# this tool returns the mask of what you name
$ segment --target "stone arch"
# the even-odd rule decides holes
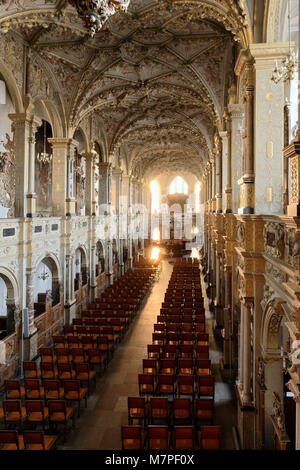
[[[10,70],[6,67],[4,63],[0,59],[0,73],[3,77],[10,94],[15,110],[16,113],[20,113],[24,112],[23,102],[21,94],[16,82],[14,76]]]
[[[105,247],[103,242],[101,241],[103,240],[98,240],[96,244],[96,275],[97,275],[104,272],[105,270]]]
[[[88,260],[87,251],[85,246],[81,244],[76,248],[74,256],[74,291],[78,290],[79,285],[85,285],[88,281]]]
[[[51,273],[51,280],[48,284],[48,286],[46,282],[45,286],[41,286],[45,292],[35,292],[41,295],[36,298],[37,303],[45,304],[51,303],[52,307],[60,303],[62,292],[61,271],[59,261],[55,255],[51,253],[46,253],[46,255],[39,258],[40,259],[36,262],[35,277],[35,283],[37,286],[37,279],[39,267],[43,264],[47,268],[46,272]]]
[[[5,315],[3,315],[0,321],[0,329],[4,331],[0,335],[0,339],[2,339],[10,334],[14,333],[17,324],[20,320],[19,290],[18,282],[13,273],[12,273],[6,268],[0,266],[0,277],[4,283],[4,287],[6,291],[6,296],[5,300],[6,308]]]
[[[270,358],[277,358],[280,354],[280,338],[279,333],[282,320],[286,317],[286,313],[284,307],[284,301],[278,298],[274,298],[267,303],[263,313],[261,333],[261,346],[264,356],[268,356]]]

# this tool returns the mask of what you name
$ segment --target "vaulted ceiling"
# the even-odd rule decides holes
[[[215,131],[222,128],[223,113],[229,87],[232,79],[235,56],[238,47],[245,47],[249,30],[241,0],[132,0],[127,13],[121,12],[110,18],[101,32],[90,39],[75,9],[65,1],[37,0],[8,0],[0,6],[0,31],[13,35],[28,46],[33,56],[37,58],[47,72],[58,95],[66,129],[75,129],[92,115],[101,128],[108,159],[117,155],[126,159],[128,171],[147,178],[164,171],[171,172],[186,169],[199,178],[213,144]]]

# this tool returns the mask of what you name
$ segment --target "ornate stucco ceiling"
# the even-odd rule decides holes
[[[45,69],[59,97],[66,127],[71,133],[92,115],[96,116],[97,122],[101,127],[108,159],[120,153],[126,157],[129,171],[145,177],[153,176],[158,172],[185,169],[200,178],[203,167],[213,146],[215,129],[222,128],[223,110],[233,72],[234,46],[235,40],[244,46],[247,39],[247,21],[242,1],[236,0],[132,0],[128,13],[118,13],[108,21],[102,31],[90,39],[75,11],[66,1],[36,0],[8,0],[0,6],[0,31],[12,35],[29,47],[31,54]]]

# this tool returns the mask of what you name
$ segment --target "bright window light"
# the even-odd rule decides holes
[[[160,188],[158,182],[155,180],[153,180],[150,185],[151,195],[151,208],[152,214],[159,213],[160,207]]]
[[[182,177],[178,176],[171,182],[170,189],[169,193],[172,194],[170,195],[178,193],[179,194],[188,194],[188,186],[187,184]]]
[[[194,195],[195,199],[194,203],[195,201],[194,207],[195,205],[195,212],[200,212],[200,191],[201,187],[200,182],[198,182],[195,184]]]

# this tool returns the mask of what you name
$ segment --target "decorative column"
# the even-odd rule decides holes
[[[96,214],[97,201],[95,199],[95,170],[96,160],[98,156],[97,152],[95,150],[93,145],[91,151],[83,154],[82,156],[86,158],[86,189],[85,193],[86,201],[85,200],[86,215],[90,215],[95,216]]]
[[[287,43],[269,43],[265,44],[254,44],[249,47],[254,60],[255,81],[257,85],[255,91],[255,128],[254,132],[255,136],[254,146],[255,164],[255,214],[268,214],[283,215],[283,206],[282,189],[284,185],[284,179],[282,157],[282,149],[284,145],[284,83],[280,81],[277,85],[270,79],[274,68],[275,60],[279,62],[287,55],[289,48]],[[288,159],[291,153],[287,152]]]
[[[242,147],[241,130],[243,121],[244,111],[242,104],[230,104],[228,107],[228,111],[231,123],[231,136],[229,144],[230,146],[229,151],[231,166],[227,166],[228,174],[227,184],[232,186],[227,188],[228,204],[228,212],[232,211],[234,213],[238,213],[240,194],[240,188],[238,182],[242,175],[242,157],[243,153]]]
[[[74,195],[74,161],[75,143],[70,139],[68,143],[67,164],[67,188],[66,195],[66,216],[71,216],[76,214],[75,205],[76,201]]]
[[[122,226],[121,214],[122,210],[122,177],[123,171],[120,169],[113,169],[113,173],[116,183],[116,205],[117,225],[117,229],[118,251],[118,259],[119,263],[118,270],[120,276],[124,272],[123,253],[123,243],[121,230]]]
[[[37,330],[34,324],[34,272],[27,269],[26,272],[26,306],[28,310],[29,337],[24,338],[24,360],[31,360],[37,356]]]
[[[112,164],[108,162],[102,162],[100,163],[99,164],[99,206],[104,204],[105,205],[110,205],[112,201]]]
[[[238,386],[242,395],[244,388],[244,319],[245,315],[244,311],[243,304],[241,304],[241,316],[240,320],[239,337],[239,373]]]
[[[67,159],[69,139],[67,138],[48,138],[48,142],[52,145],[52,201],[53,215],[58,216],[66,216],[66,207],[67,183]]]
[[[216,212],[216,157],[214,153],[212,151],[211,153],[211,161],[210,159],[211,167],[211,180],[212,184],[211,189],[211,200],[212,198],[211,206],[211,210],[212,212]]]
[[[30,126],[29,149],[29,158],[28,181],[28,191],[26,196],[27,200],[27,217],[34,217],[36,212],[36,198],[37,196],[35,190],[35,135],[37,128],[41,125],[41,121],[34,120],[32,117]]]
[[[243,356],[243,405],[250,405],[252,400],[251,401],[252,378],[252,372],[251,368],[252,364],[251,357],[251,323],[252,303],[246,300],[242,306],[244,318],[243,327],[243,348],[244,346]]]
[[[90,300],[92,303],[95,299],[95,289],[97,288],[96,277],[96,246],[92,244],[91,248],[90,271],[90,281],[89,285],[90,289]]]
[[[30,110],[26,113],[18,114],[9,114],[9,117],[13,122],[15,133],[15,151],[16,173],[16,217],[32,217],[35,213],[35,197],[36,199],[34,184],[35,165],[34,164],[35,159],[34,144],[34,134],[36,127],[40,126],[40,121],[30,114]]]
[[[220,138],[217,134],[215,140],[215,158],[216,186],[215,190],[216,204],[216,212],[218,213],[222,213],[223,209],[222,194],[222,151]]]
[[[113,273],[113,246],[111,241],[109,240],[106,244],[106,270],[107,282],[107,286],[112,285],[113,283],[114,278]]]
[[[74,297],[74,259],[73,255],[67,254],[65,262],[65,324],[67,325],[71,324],[73,318],[75,318],[76,304],[76,300]]]
[[[226,116],[226,126],[228,130],[219,133],[222,140],[222,189],[223,199],[222,206],[223,212],[228,213],[232,213],[232,181],[231,158],[231,143],[230,120],[228,114]]]

